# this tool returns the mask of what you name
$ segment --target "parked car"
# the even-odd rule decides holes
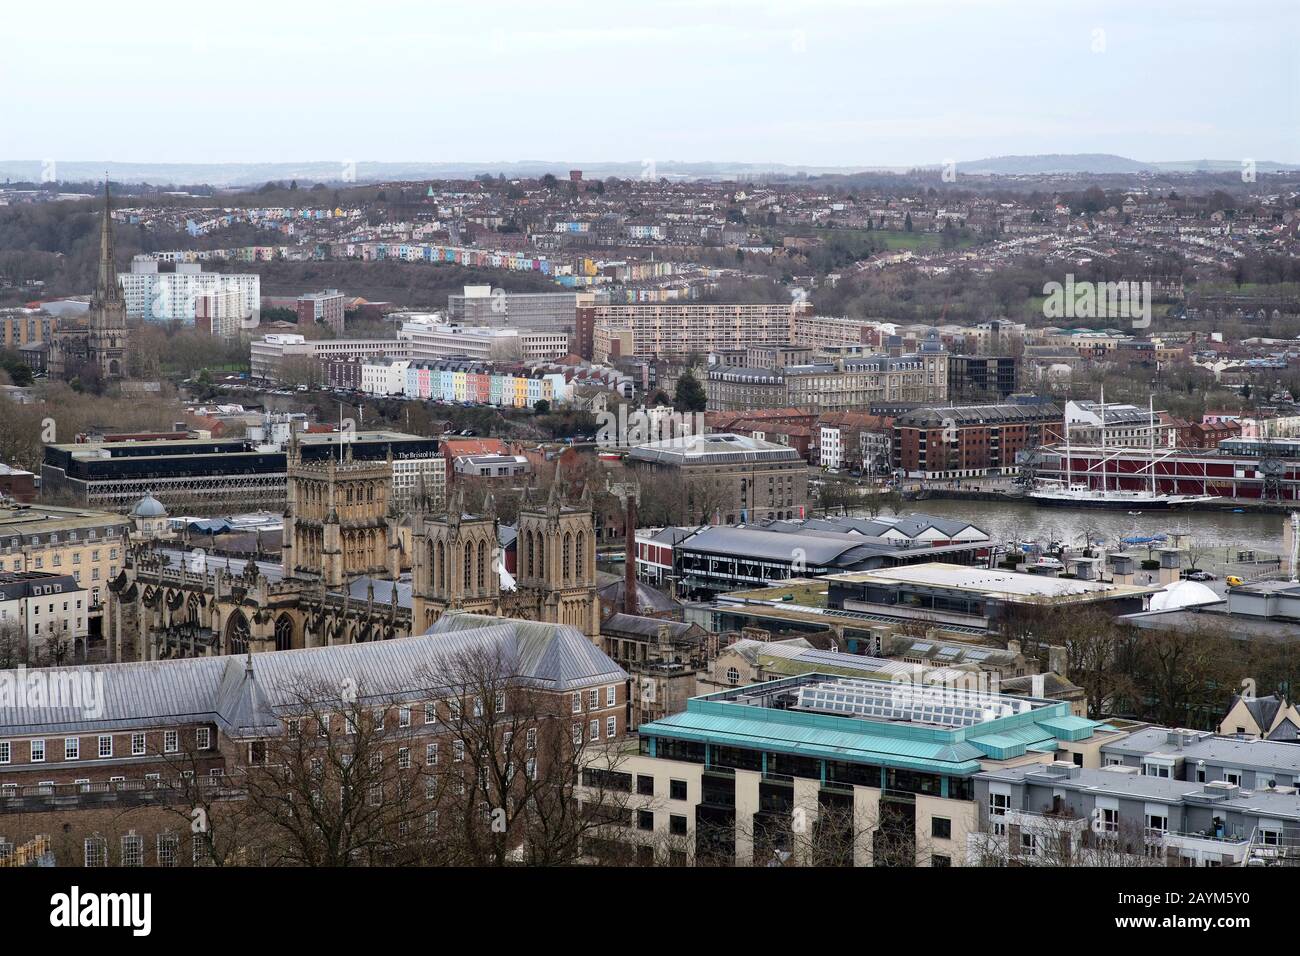
[[[1194,581],[1212,581],[1217,579],[1213,573],[1202,570],[1193,570],[1184,575],[1186,579]]]

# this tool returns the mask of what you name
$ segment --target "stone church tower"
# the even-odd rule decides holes
[[[101,383],[121,381],[126,376],[126,357],[128,338],[125,297],[118,281],[114,257],[110,195],[106,178],[105,187],[105,205],[101,224],[98,275],[96,289],[90,303],[86,324],[65,325],[62,321],[52,335],[48,360],[48,370],[51,378],[68,380],[85,375],[83,370],[93,366]]]
[[[464,513],[463,492],[457,491],[452,496],[444,515],[429,518],[423,505],[417,510],[414,534],[414,554],[412,611],[413,633],[422,633],[448,609],[457,609],[486,614],[497,614],[500,610],[500,576],[501,558],[495,513],[489,496],[484,515],[477,516]]]
[[[87,344],[87,361],[97,366],[103,382],[119,380],[125,376],[127,329],[125,298],[118,280],[114,257],[110,195],[107,177],[105,183],[105,203],[101,229],[98,279],[95,293],[90,304]]]
[[[519,513],[516,567],[519,606],[515,610],[516,615],[551,623],[572,625],[594,640],[599,637],[600,609],[596,591],[596,547],[593,516],[589,489],[585,488],[580,502],[575,505],[566,503],[558,469],[545,506],[525,504]]]
[[[321,461],[303,461],[301,445],[294,438],[288,452],[288,494],[282,556],[285,576],[319,575],[325,588],[340,588],[365,575],[396,581],[400,575],[401,552],[398,528],[399,514],[390,504],[392,460],[355,461],[349,444],[340,443],[338,455],[330,453]]]

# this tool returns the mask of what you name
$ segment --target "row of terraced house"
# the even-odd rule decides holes
[[[466,404],[482,404],[506,407],[533,407],[537,402],[568,403],[574,386],[563,372],[538,369],[496,369],[491,366],[452,361],[424,362],[379,359],[362,363],[360,369],[360,391],[370,394]]]

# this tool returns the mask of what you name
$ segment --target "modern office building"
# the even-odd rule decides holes
[[[139,499],[152,494],[173,514],[202,513],[232,514],[254,509],[283,510],[286,500],[286,450],[279,445],[242,438],[218,440],[153,440],[90,442],[47,446],[42,471],[43,487],[66,490],[91,507],[105,507],[125,513]],[[304,461],[340,456],[340,444],[346,444],[346,453],[358,460],[390,460],[398,497],[412,492],[419,474],[427,470],[430,481],[443,463],[437,439],[384,431],[304,433],[297,436]]]
[[[449,294],[447,316],[449,323],[457,325],[523,329],[572,335],[575,329],[578,294],[571,292],[520,293],[482,286],[466,286],[462,295]]]
[[[884,569],[831,574],[825,578],[828,607],[869,614],[899,622],[922,622],[934,626],[957,626],[982,630],[995,630],[1022,609],[1032,612],[1048,604],[1055,608],[1096,606],[1118,616],[1146,609],[1150,596],[1160,591],[1163,585],[1118,584],[959,565],[941,560]]]
[[[307,339],[303,335],[292,333],[273,333],[253,340],[250,347],[250,374],[253,379],[268,382],[277,382],[290,373],[315,375],[317,381],[323,381],[329,364],[357,358],[376,358],[406,359],[410,357],[411,342],[397,339]],[[293,368],[296,361],[302,368]]]
[[[637,845],[644,858],[746,865],[795,861],[849,865],[963,865],[966,861],[968,834],[977,833],[982,819],[975,778],[985,771],[1062,759],[1089,768],[1099,768],[1101,747],[1124,733],[1071,714],[1068,702],[998,695],[979,688],[810,673],[728,690],[688,700],[686,711],[640,726],[638,751],[618,764],[618,782],[630,795],[628,824],[618,829],[615,837]]]
[[[433,361],[456,358],[477,361],[543,361],[565,356],[571,352],[571,337],[569,332],[552,330],[533,330],[511,327],[463,326],[420,320],[403,322],[397,337],[410,343],[410,358],[417,361]]]
[[[948,398],[956,402],[1002,402],[1017,389],[1017,359],[1013,356],[966,355],[953,354],[948,356],[947,366],[948,382]]]

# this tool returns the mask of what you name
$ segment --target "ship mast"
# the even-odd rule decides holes
[[[1149,460],[1150,482],[1150,493],[1154,499],[1157,493],[1155,471],[1155,430],[1156,432],[1153,403],[1153,396],[1149,396]]]
[[[1106,462],[1106,410],[1103,384],[1100,388],[1100,456],[1101,478],[1101,490],[1104,498],[1107,491]]]
[[[1072,456],[1070,438],[1070,428],[1068,407],[1069,403],[1067,400],[1064,421],[1064,428],[1066,452],[1066,476],[1065,489],[1068,493],[1072,486]]]

